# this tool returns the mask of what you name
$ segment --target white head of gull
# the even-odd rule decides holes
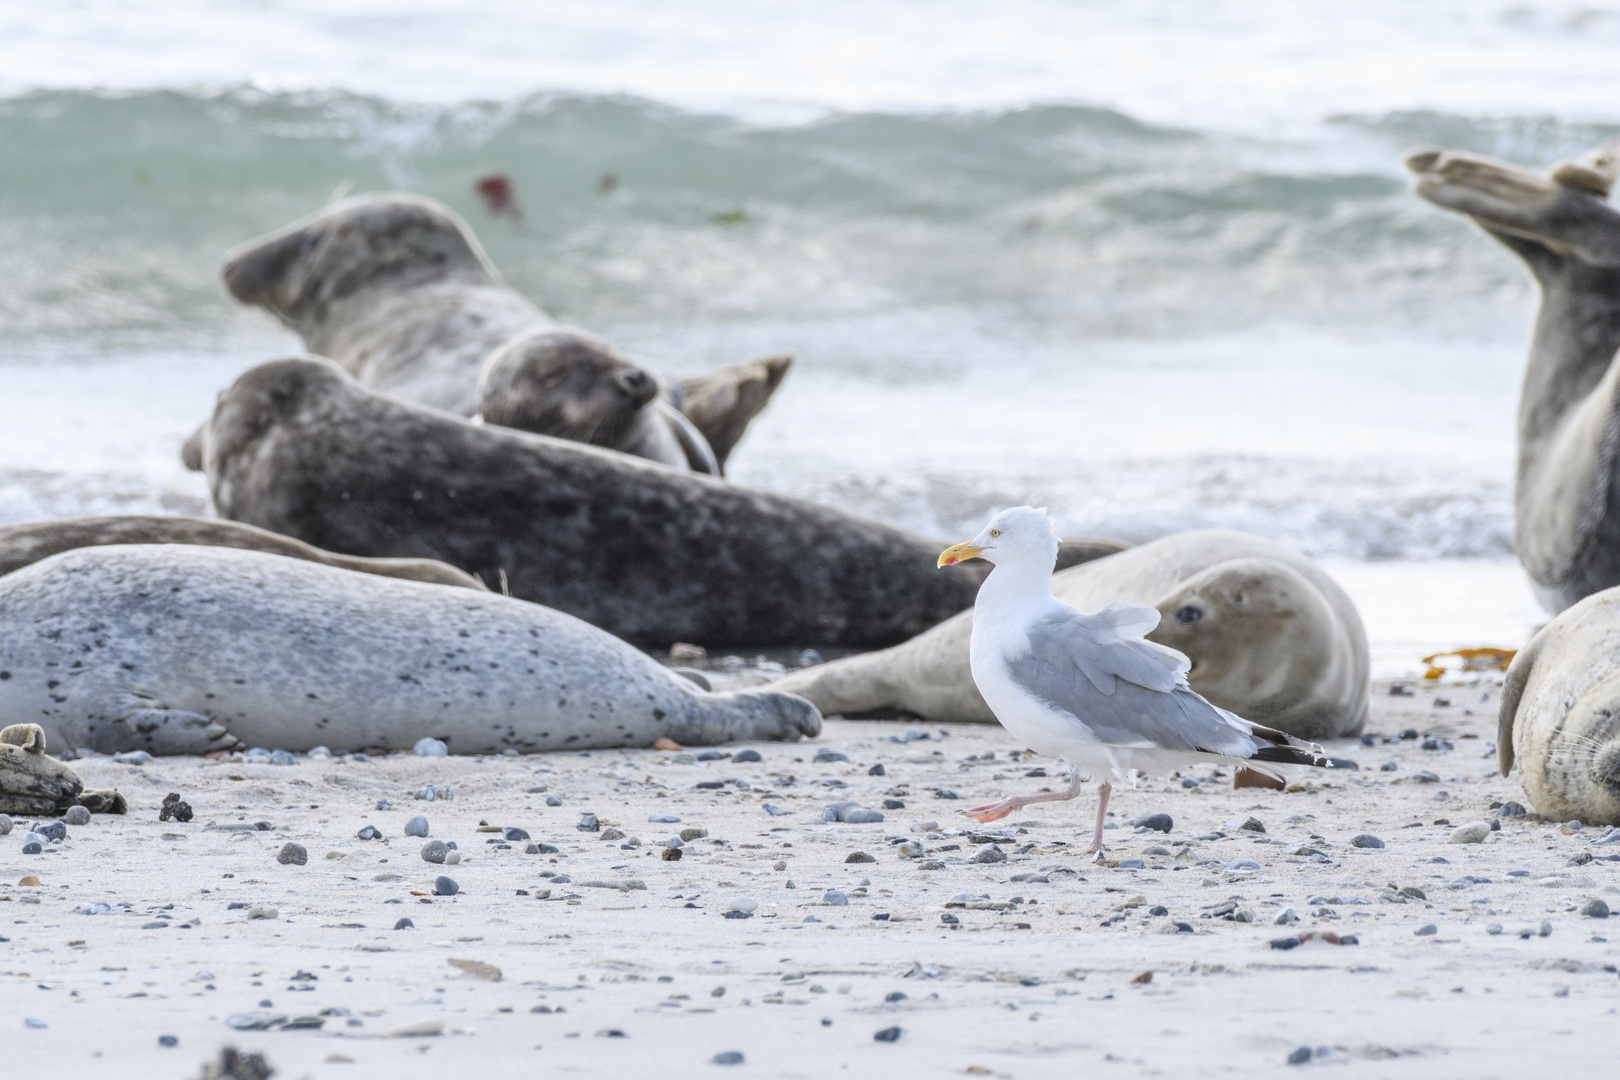
[[[947,548],[938,559],[940,568],[978,557],[995,564],[976,598],[969,656],[974,681],[1000,723],[1027,747],[1065,759],[1071,770],[1071,784],[1065,792],[1013,796],[966,812],[982,823],[997,820],[1030,803],[1075,799],[1084,781],[1100,775],[1098,812],[1090,853],[1100,852],[1111,779],[1125,780],[1130,769],[1156,774],[1209,761],[1248,767],[1279,778],[1284,765],[1328,766],[1320,748],[1241,718],[1208,702],[1188,686],[1189,659],[1179,652],[1145,639],[1161,619],[1156,609],[1131,602],[1114,602],[1093,615],[1082,612],[1055,598],[1049,586],[1060,542],[1045,510],[1025,506],[1002,511],[972,540]]]

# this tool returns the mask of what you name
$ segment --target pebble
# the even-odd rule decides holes
[[[760,762],[764,760],[762,756],[757,750],[749,749],[745,749],[734,754],[731,760],[735,763]]]
[[[1267,832],[1265,825],[1258,819],[1251,816],[1240,825],[1238,827],[1239,830],[1255,832],[1263,834]]]
[[[531,835],[526,831],[520,828],[512,827],[504,827],[502,830],[502,838],[508,842],[523,841],[528,841]]]
[[[407,822],[404,828],[404,835],[416,837],[427,837],[429,833],[429,826],[428,819],[422,815],[416,815]]]
[[[1398,770],[1398,762],[1394,760],[1387,760],[1381,763],[1379,767],[1380,771],[1391,772]]]
[[[435,895],[450,896],[459,892],[459,885],[452,879],[446,876],[440,876],[435,879],[434,886]]]
[[[896,846],[896,850],[904,858],[921,858],[925,853],[924,845],[920,841],[912,840],[907,840]]]
[[[1173,818],[1167,813],[1156,813],[1141,817],[1132,822],[1134,826],[1167,833],[1171,832],[1173,828]]]
[[[1359,834],[1351,839],[1350,843],[1353,847],[1368,849],[1381,849],[1385,847],[1385,843],[1379,838],[1371,834]]]
[[[903,1033],[902,1029],[897,1026],[892,1026],[880,1030],[875,1033],[873,1037],[875,1041],[890,1043],[898,1041],[901,1037]]]
[[[1438,934],[1438,928],[1436,924],[1430,923],[1418,928],[1413,932],[1415,936],[1432,936]]]
[[[448,845],[442,840],[431,840],[420,850],[420,855],[423,860],[432,863],[440,864],[444,863],[449,852]]]
[[[824,749],[817,752],[811,760],[815,763],[828,763],[849,761],[848,755],[837,751],[829,749]]]
[[[563,799],[558,795],[552,794],[547,796],[545,802],[547,806],[556,807],[563,805]]]
[[[159,1035],[158,1041],[159,1045],[166,1048],[172,1048],[178,1045],[179,1041],[177,1036],[170,1034]]]
[[[738,1065],[745,1063],[745,1057],[743,1053],[739,1051],[723,1051],[714,1055],[712,1062],[718,1065]]]
[[[1294,922],[1298,922],[1299,918],[1292,907],[1285,907],[1273,920],[1275,925],[1286,925]]]
[[[939,799],[954,800],[961,798],[955,790],[946,788],[941,788],[934,791],[935,797]]]
[[[994,843],[984,845],[975,852],[970,861],[974,863],[985,864],[1007,862],[1007,855]]]
[[[24,1018],[25,1027],[32,1029],[44,1029],[48,1028],[47,1022],[41,1019],[31,1017]]]
[[[442,741],[429,737],[425,737],[418,740],[413,747],[413,752],[416,756],[429,757],[444,757],[449,755],[448,745]]]
[[[1286,1059],[1286,1063],[1290,1065],[1298,1065],[1307,1063],[1311,1060],[1313,1052],[1309,1046],[1301,1046],[1290,1052]]]
[[[67,829],[65,823],[58,821],[54,821],[43,824],[35,824],[34,831],[53,841],[61,841],[67,839]]]
[[[1481,821],[1466,824],[1454,829],[1450,834],[1449,839],[1451,843],[1462,844],[1473,844],[1483,842],[1490,834],[1492,830],[1489,823]]]
[[[379,811],[384,811],[391,810],[392,806],[390,801],[386,799],[379,799],[375,805],[375,809]]]
[[[447,786],[428,786],[414,792],[413,796],[415,800],[432,802],[442,800],[454,800],[454,790]]]
[[[330,748],[323,745],[318,745],[311,748],[306,752],[306,756],[312,760],[319,759],[329,759],[332,755]]]
[[[114,763],[137,766],[144,765],[152,761],[152,756],[148,751],[138,750],[112,756],[110,760]]]
[[[414,928],[414,922],[408,917],[401,917],[395,924],[393,930],[400,930]]]
[[[785,816],[793,812],[769,803],[764,803],[762,806],[766,813],[771,816]]]
[[[13,830],[13,822],[9,815],[0,814],[0,835],[7,835]]]
[[[881,763],[877,763],[868,769],[868,775],[881,777],[887,775],[885,766]]]
[[[246,917],[250,920],[273,920],[279,918],[279,910],[273,907],[257,906],[249,908]]]
[[[662,850],[660,857],[662,861],[680,861],[683,856],[682,849],[673,847],[667,847]]]
[[[174,820],[185,822],[191,821],[193,817],[193,811],[189,804],[181,800],[179,793],[170,792],[163,800],[159,815],[159,822]]]
[[[1527,812],[1524,806],[1514,801],[1510,801],[1503,804],[1497,811],[1498,818],[1520,817],[1525,816]]]
[[[1504,929],[1501,923],[1491,923],[1486,928],[1486,933],[1493,936],[1502,934]]]
[[[844,861],[846,864],[851,863],[875,863],[877,860],[871,855],[862,851],[856,851],[849,854]]]
[[[90,824],[91,818],[90,810],[81,805],[69,806],[65,814],[66,823],[75,826],[82,826]]]
[[[357,832],[357,838],[363,840],[373,840],[381,838],[382,834],[380,830],[375,827],[370,825],[366,825]]]
[[[707,838],[709,834],[707,829],[703,827],[689,827],[680,831],[679,835],[679,839],[684,843],[699,839]]]
[[[905,804],[903,800],[895,798],[885,798],[883,802],[883,809],[888,810],[898,810],[905,809]]]
[[[1580,914],[1589,917],[1606,919],[1612,913],[1606,901],[1600,898],[1593,898],[1581,907]]]
[[[43,846],[37,841],[29,841],[22,846],[22,854],[38,854],[42,852]]]
[[[738,911],[752,914],[760,907],[758,901],[746,896],[740,896],[731,900],[727,907],[727,911]]]
[[[308,861],[308,851],[303,846],[289,841],[282,848],[277,856],[277,862],[284,865],[305,865]]]
[[[658,823],[663,824],[680,822],[680,817],[672,814],[651,814],[647,820],[651,823]],[[595,822],[595,815],[589,815],[592,821]],[[581,827],[585,824],[582,820]]]
[[[849,901],[847,895],[841,891],[836,889],[828,889],[823,896],[823,903],[830,906],[847,906]]]
[[[550,844],[541,842],[539,843],[530,843],[525,848],[525,854],[560,854],[560,850],[557,846]]]
[[[938,831],[940,827],[938,822],[933,820],[929,820],[924,822],[912,823],[909,828],[913,832],[923,832]]]

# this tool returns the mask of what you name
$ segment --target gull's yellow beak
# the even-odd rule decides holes
[[[960,562],[977,558],[983,549],[968,542],[964,542],[952,546],[943,551],[937,560],[937,567],[941,568],[956,564]]]

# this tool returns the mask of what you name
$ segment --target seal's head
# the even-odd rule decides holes
[[[520,334],[496,350],[485,363],[479,380],[480,406],[484,422],[606,447],[617,447],[627,437],[659,390],[656,378],[613,350],[607,343],[583,331],[565,327],[549,327]]]
[[[1274,725],[1303,738],[1329,737],[1338,733],[1315,725],[1329,722],[1326,712],[1319,718],[1315,712],[1333,699],[1332,686],[1350,674],[1340,658],[1347,653],[1338,640],[1344,632],[1331,606],[1311,581],[1289,567],[1271,559],[1247,558],[1217,564],[1180,585],[1156,604],[1162,619],[1148,639],[1183,652],[1192,662],[1188,677],[1194,688],[1215,703],[1245,702],[1245,718]]]
[[[228,253],[221,273],[229,293],[240,302],[269,310],[291,328],[302,332],[321,322],[333,305],[373,287],[400,288],[452,279],[482,282],[499,278],[466,224],[444,204],[417,196],[392,193],[346,199],[279,231],[237,247]]]

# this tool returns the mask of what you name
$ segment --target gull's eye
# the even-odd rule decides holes
[[[998,538],[1001,534],[1001,530],[997,529],[991,529],[990,534],[991,538]]]
[[[1178,610],[1175,614],[1177,621],[1184,624],[1193,624],[1200,620],[1203,614],[1200,608],[1189,605]]]

